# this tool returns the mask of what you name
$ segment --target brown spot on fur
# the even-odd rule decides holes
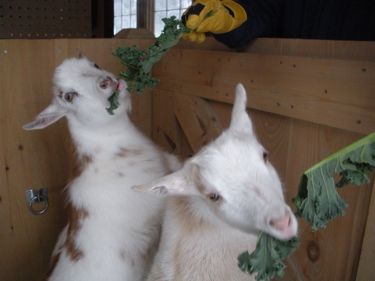
[[[60,257],[60,252],[59,254],[52,256],[50,260],[49,269],[47,273],[46,274],[45,280],[48,280],[55,268],[58,262]]]
[[[118,157],[122,158],[123,157],[134,156],[141,155],[142,154],[142,150],[136,149],[130,149],[124,148],[120,148],[119,152],[117,152],[115,156]]]
[[[83,254],[83,253],[78,247],[76,243],[76,237],[82,225],[82,221],[88,217],[88,213],[87,210],[83,209],[84,208],[78,209],[73,206],[71,206],[70,211],[67,238],[65,242],[64,246],[70,259],[73,261],[77,261],[82,258]]]
[[[75,156],[75,164],[73,167],[73,171],[72,178],[75,178],[81,175],[83,171],[87,168],[89,164],[93,162],[93,156],[84,154],[85,155],[78,155],[74,148]]]

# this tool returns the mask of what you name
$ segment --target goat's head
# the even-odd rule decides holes
[[[149,184],[135,187],[136,190],[175,195],[196,195],[203,198],[218,217],[228,224],[249,233],[260,231],[266,232],[280,239],[288,239],[297,235],[297,220],[289,207],[285,202],[281,184],[277,173],[269,161],[267,152],[258,141],[252,127],[251,121],[246,111],[246,93],[242,85],[238,85],[236,91],[236,97],[233,109],[230,127],[225,131],[213,142],[205,147],[197,154],[186,162],[181,170],[167,176]]]
[[[104,126],[109,122],[126,111],[131,109],[130,95],[126,91],[126,83],[121,80],[117,80],[113,74],[101,69],[94,63],[84,57],[67,59],[60,65],[56,68],[53,79],[53,99],[50,105],[46,108],[31,122],[22,127],[27,130],[41,129],[46,127],[65,116],[69,119],[76,121],[87,127]],[[119,97],[120,107],[116,110],[114,115],[110,115],[106,110],[109,106],[108,98],[117,90],[119,93]]]

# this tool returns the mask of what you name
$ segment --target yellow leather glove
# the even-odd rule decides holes
[[[239,4],[233,0],[195,0],[192,5],[186,10],[182,16],[182,20],[186,27],[188,27],[191,31],[183,36],[184,39],[200,43],[204,41],[206,37],[205,33],[210,32],[210,33],[219,34],[226,33],[238,27],[247,20],[247,14],[244,8]]]

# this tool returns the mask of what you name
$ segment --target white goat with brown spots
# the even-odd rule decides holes
[[[246,111],[246,92],[241,84],[236,88],[236,97],[230,127],[213,142],[205,147],[196,155],[187,161],[181,170],[148,184],[135,187],[138,191],[175,195],[168,198],[159,250],[147,281],[247,281],[256,279],[240,271],[237,264],[237,256],[245,250],[254,251],[256,244],[258,231],[263,231],[280,239],[289,239],[297,234],[297,220],[285,202],[279,177],[268,159],[267,153],[254,134],[251,121]]]
[[[53,80],[54,86],[52,103],[36,117],[34,121],[23,127],[28,130],[41,129],[66,116],[70,131],[82,168],[79,175],[67,186],[70,214],[67,227],[61,233],[53,254],[52,262],[54,266],[50,273],[48,281],[134,281],[143,280],[150,265],[152,255],[151,251],[158,241],[161,220],[160,216],[164,201],[153,196],[136,192],[130,187],[159,178],[171,171],[172,167],[180,165],[176,159],[162,152],[133,125],[128,116],[131,107],[130,94],[125,90],[126,85],[124,81],[118,81],[113,74],[100,69],[86,58],[72,58],[64,61],[55,71]],[[116,90],[120,91],[119,99],[120,107],[111,115],[107,112],[108,98]]]

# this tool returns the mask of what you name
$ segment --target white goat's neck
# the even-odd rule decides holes
[[[68,117],[68,121],[69,127],[73,141],[76,147],[76,150],[79,156],[91,156],[92,158],[104,160],[107,157],[111,157],[114,153],[118,153],[119,148],[125,148],[129,149],[137,147],[142,147],[145,143],[150,143],[134,125],[126,114],[117,117],[109,124],[105,126],[97,127],[94,129],[82,124],[76,120]]]

